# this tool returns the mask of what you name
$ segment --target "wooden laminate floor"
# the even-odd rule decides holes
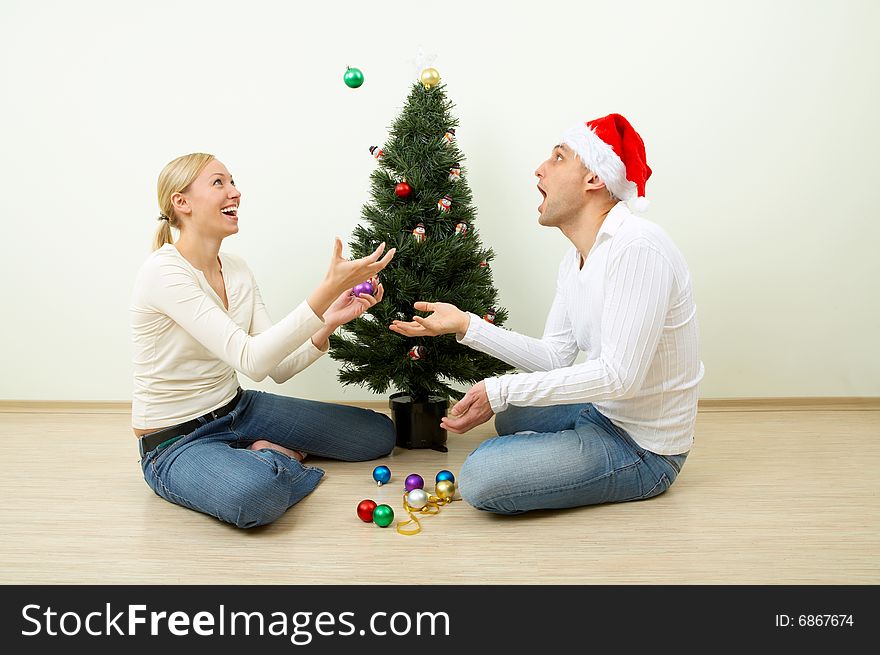
[[[127,414],[112,411],[92,413],[0,412],[0,517],[0,583],[214,584],[429,583],[623,584],[634,583],[737,584],[880,583],[880,411],[701,411],[696,444],[680,476],[668,493],[648,501],[503,517],[482,513],[458,501],[423,521],[423,533],[409,537],[359,521],[354,510],[363,497],[390,503],[400,515],[402,479],[414,471],[429,480],[443,467],[457,473],[468,452],[493,433],[489,424],[465,436],[449,435],[450,453],[397,450],[385,460],[363,463],[313,461],[327,472],[318,489],[271,526],[245,532],[160,499],[143,482]],[[370,475],[379,462],[391,467],[396,482],[378,490]]]

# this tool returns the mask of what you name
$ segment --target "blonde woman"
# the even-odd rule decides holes
[[[322,469],[302,464],[307,454],[349,461],[363,461],[387,455],[394,447],[393,424],[387,416],[367,410],[240,389],[237,372],[259,381],[268,376],[280,384],[307,367],[327,352],[329,334],[383,299],[381,284],[375,295],[351,296],[350,289],[380,272],[394,256],[394,249],[383,255],[384,243],[366,258],[348,261],[342,257],[342,244],[337,238],[326,277],[301,304],[274,325],[270,319],[253,275],[243,259],[220,251],[222,240],[238,232],[241,195],[226,167],[210,154],[196,153],[174,159],[162,171],[158,179],[159,221],[154,251],[140,269],[134,286],[130,310],[134,353],[133,428],[138,440],[146,483],[162,498],[244,528],[271,523],[315,488],[323,475]],[[171,228],[179,229],[179,239],[173,243]]]

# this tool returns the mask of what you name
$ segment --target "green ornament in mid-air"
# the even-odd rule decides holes
[[[347,86],[351,88],[358,88],[364,83],[364,75],[360,69],[348,67],[344,75],[344,81]]]

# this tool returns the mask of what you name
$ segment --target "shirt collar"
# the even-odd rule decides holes
[[[613,237],[630,214],[629,210],[624,202],[618,202],[609,212],[606,216],[597,234],[589,253],[582,254],[575,248],[575,256],[579,266],[581,265],[581,259],[586,260],[589,256],[604,239]]]
[[[603,222],[597,234],[596,243],[605,235],[612,238],[630,213],[624,202],[618,202],[610,211]]]

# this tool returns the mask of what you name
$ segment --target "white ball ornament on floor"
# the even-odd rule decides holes
[[[407,504],[415,510],[420,510],[428,503],[428,494],[422,489],[413,489],[407,493]]]

